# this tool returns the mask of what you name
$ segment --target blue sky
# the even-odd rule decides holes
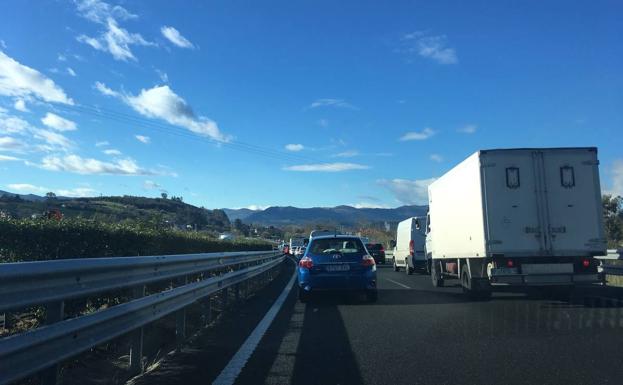
[[[623,194],[623,25],[620,21],[623,4],[617,1],[461,2],[298,1],[244,2],[234,1],[198,2],[132,1],[59,1],[11,2],[0,15],[0,189],[22,193],[55,193],[74,196],[123,195],[159,196],[162,190],[204,207],[331,206],[342,204],[387,207],[426,202],[426,185],[477,149],[512,147],[598,146],[603,190]]]

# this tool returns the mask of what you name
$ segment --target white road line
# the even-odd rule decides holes
[[[408,286],[401,283],[388,278],[385,278],[386,280],[391,282],[402,287],[407,289],[411,289],[412,288]]]
[[[292,277],[280,295],[259,323],[227,365],[213,382],[212,385],[233,385],[237,378],[256,348],[263,336],[274,319],[282,306],[293,285],[296,278],[296,268]]]

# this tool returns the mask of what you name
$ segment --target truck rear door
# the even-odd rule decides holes
[[[597,154],[595,149],[568,149],[544,150],[539,160],[543,174],[547,208],[548,236],[550,240],[550,250],[553,255],[576,256],[588,255],[603,252],[605,245],[601,214],[601,202]]]
[[[539,192],[539,188],[533,156],[531,151],[482,151],[481,156],[481,171],[483,192],[485,204],[485,223],[486,245],[489,255],[496,254],[502,254],[509,256],[533,255],[546,252],[548,247],[543,229],[545,225],[542,220],[542,198]]]

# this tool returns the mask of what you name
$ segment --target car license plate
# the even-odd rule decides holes
[[[347,264],[337,264],[333,265],[327,265],[325,268],[326,270],[331,272],[342,271],[346,271],[350,270],[350,266]]]

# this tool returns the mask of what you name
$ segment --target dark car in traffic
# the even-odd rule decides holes
[[[383,245],[379,243],[367,243],[366,247],[368,251],[372,256],[377,264],[384,264],[386,261],[385,251]]]

